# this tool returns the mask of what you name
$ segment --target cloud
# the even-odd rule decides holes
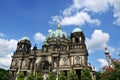
[[[114,0],[110,3],[113,5],[114,9],[114,13],[113,17],[117,19],[112,23],[120,26],[120,0]]]
[[[104,12],[107,10],[108,10],[109,6],[109,0],[73,0],[73,3],[68,7],[63,10],[63,15],[67,16],[73,14],[75,12],[77,12],[81,10],[82,11],[90,12],[89,11],[96,13],[97,13],[101,12],[99,13]]]
[[[34,38],[35,41],[39,42],[43,42],[46,38],[42,33],[38,32],[39,33],[35,33]]]
[[[90,13],[97,15],[98,15],[102,14],[101,15],[107,11],[108,10],[112,10],[114,11],[113,16],[116,19],[113,22],[113,24],[120,25],[120,7],[119,3],[120,5],[120,0],[73,0],[71,5],[70,5],[63,10],[62,13],[63,14],[52,16],[52,21],[49,23],[55,24],[53,23],[58,22],[59,19],[61,23],[61,25],[82,25],[86,23],[92,24],[95,25],[100,25],[101,21],[98,19],[94,17],[94,19],[90,16],[92,16]],[[113,9],[109,9],[111,8],[113,7]],[[88,19],[88,20],[86,19],[87,17]],[[83,18],[82,16],[83,14]]]
[[[0,38],[0,67],[3,68],[8,69],[10,65],[11,61],[11,56],[15,50],[17,45],[17,43],[18,41],[14,39],[7,40],[2,38]]]
[[[98,59],[96,60],[100,63],[101,67],[108,66],[108,62],[104,59]]]
[[[107,11],[109,7],[109,0],[84,0],[84,4],[83,2],[84,6],[83,4],[84,10],[89,11],[96,13],[99,13]]]
[[[99,25],[100,25],[100,21],[97,19],[91,19],[90,15],[87,14],[89,13],[83,12],[79,12],[77,13],[73,16],[69,17],[64,17],[61,21],[61,25],[82,25],[86,23],[94,24]]]
[[[16,48],[17,44],[17,40],[13,39],[8,40],[4,39],[0,39],[0,51],[1,53],[0,58],[1,56],[5,56],[9,54],[10,54],[10,52],[14,51]]]
[[[48,31],[49,33],[53,31],[54,30],[50,29]]]
[[[101,30],[94,30],[93,35],[92,33],[91,38],[87,38],[86,41],[87,47],[89,52],[91,52],[97,50],[103,50],[106,46],[107,48],[107,42],[108,42],[110,37],[108,33],[106,33]]]
[[[0,57],[0,68],[9,69],[11,63],[12,57],[11,59],[11,55],[7,54],[9,55],[7,55],[4,57]]]

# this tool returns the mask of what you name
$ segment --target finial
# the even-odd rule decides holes
[[[58,19],[58,24],[57,29],[61,29],[60,22]]]

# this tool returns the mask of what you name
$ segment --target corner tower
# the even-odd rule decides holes
[[[31,50],[31,45],[30,41],[28,37],[24,37],[18,41],[16,51],[15,51],[13,56],[12,57],[11,66],[10,67],[10,71],[11,75],[10,76],[10,80],[16,80],[20,71],[22,71],[23,72],[25,76],[27,76],[27,72],[29,69],[29,65],[30,61],[29,58]]]
[[[76,61],[77,61],[81,60],[80,61],[79,63],[83,66],[87,66],[88,62],[87,64],[88,58],[87,59],[88,55],[88,54],[85,42],[85,36],[81,29],[77,27],[74,29],[73,30],[70,37],[71,41],[71,48],[72,54],[75,54],[79,56],[76,57]],[[77,59],[78,59],[79,60],[77,60]]]

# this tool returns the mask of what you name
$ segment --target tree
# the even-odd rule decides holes
[[[95,72],[96,78],[96,80],[100,80],[101,78],[102,73],[99,71],[97,72]]]
[[[17,80],[24,80],[24,73],[23,72],[19,72]]]
[[[35,80],[43,80],[43,75],[40,73],[38,73]]]
[[[27,78],[27,80],[35,80],[35,75],[34,77],[33,73],[30,73]]]
[[[81,80],[92,80],[92,75],[91,77],[90,71],[86,66],[82,71],[81,76]]]
[[[48,80],[56,80],[56,76],[55,72],[50,72],[49,77],[48,75]]]
[[[10,77],[9,70],[7,70],[0,68],[0,80],[9,80]]]
[[[120,61],[115,59],[112,59],[112,61],[113,67],[109,66],[107,66],[103,67],[103,71],[100,75],[100,79],[98,80],[120,80]]]
[[[114,79],[115,80],[120,80],[120,61],[117,61],[113,63],[114,67],[114,69],[112,75],[113,76],[115,77],[113,77]]]
[[[69,80],[78,80],[78,77],[75,71],[76,70],[71,70],[69,76]]]
[[[62,71],[61,71],[59,76],[58,79],[59,80],[67,80],[67,79],[64,72]]]

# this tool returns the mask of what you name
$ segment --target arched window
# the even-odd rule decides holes
[[[78,56],[75,57],[76,63],[76,64],[80,64],[80,57]]]
[[[67,58],[65,56],[63,59],[63,64],[64,66],[67,65]]]
[[[65,38],[65,35],[63,33],[62,37]]]
[[[76,37],[75,39],[76,43],[79,43],[79,39]]]
[[[80,39],[79,37],[80,40],[80,43],[82,43],[82,37],[80,35]]]
[[[47,69],[48,71],[49,67],[49,62],[47,61],[42,61],[40,64],[40,68],[41,66],[42,70],[46,70]]]
[[[52,35],[53,39],[55,36],[54,32]]]

